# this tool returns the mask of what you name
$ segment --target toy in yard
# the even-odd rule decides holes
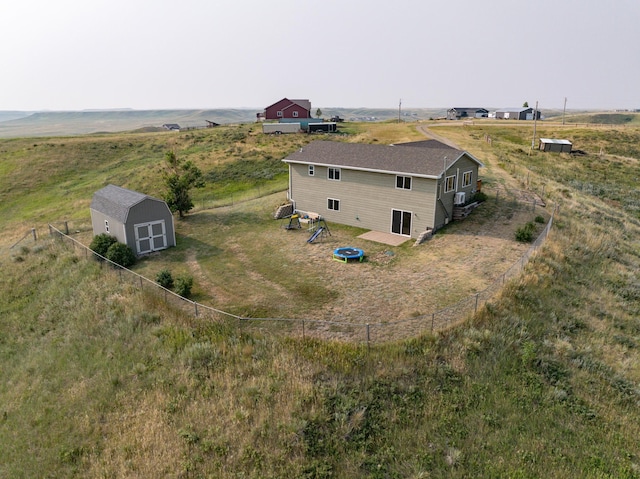
[[[294,214],[290,216],[289,217],[289,222],[288,224],[283,226],[284,228],[288,230],[295,229],[300,229],[301,227],[300,221],[300,217],[298,214]]]
[[[333,255],[333,260],[340,261],[346,263],[350,260],[357,260],[362,263],[364,256],[364,252],[362,249],[351,247],[342,247],[334,250]]]
[[[312,223],[314,226],[313,231],[311,235],[307,241],[308,243],[312,243],[318,239],[322,240],[326,234],[327,235],[331,236],[328,226],[323,218],[320,216]]]

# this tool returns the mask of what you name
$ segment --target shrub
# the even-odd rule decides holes
[[[130,247],[122,243],[116,242],[110,246],[104,256],[109,260],[125,268],[135,264],[136,258],[133,252]]]
[[[481,191],[479,191],[475,193],[472,199],[472,202],[483,202],[487,200],[487,194]]]
[[[94,237],[90,245],[90,249],[101,256],[106,257],[107,251],[111,245],[117,243],[117,239],[113,236],[106,233],[104,233],[94,236]]]
[[[187,298],[191,295],[191,291],[193,284],[193,277],[189,276],[183,276],[176,279],[175,286],[175,292],[182,297]]]
[[[172,275],[170,271],[166,269],[164,269],[157,274],[156,278],[156,282],[161,286],[168,289],[172,289],[174,285],[174,281]]]
[[[522,242],[524,243],[532,241],[534,232],[535,230],[535,226],[533,222],[527,222],[524,226],[520,227],[516,230],[515,237],[518,242]]]
[[[544,217],[540,215],[537,215],[534,220],[536,223],[543,224],[545,221]]]

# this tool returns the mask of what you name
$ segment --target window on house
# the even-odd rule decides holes
[[[330,168],[332,167],[328,168],[328,179],[331,180],[340,181],[340,169],[338,168]]]
[[[456,175],[454,175],[446,177],[445,184],[445,193],[456,190],[455,189],[456,179]]]
[[[411,182],[412,178],[407,176],[396,176],[396,188],[401,189],[405,189],[410,190],[411,188]]]
[[[471,185],[472,183],[472,172],[473,171],[463,172],[462,187],[467,187]]]
[[[336,199],[328,198],[327,203],[327,209],[330,210],[336,211],[340,211],[340,200]]]
[[[277,111],[277,117],[281,117],[283,116],[283,112],[281,111]]]
[[[310,176],[314,176],[315,171],[314,169],[314,165],[308,165],[308,175]]]
[[[109,227],[108,219],[104,221],[105,225],[105,232],[108,233],[110,232]]]
[[[293,112],[292,116],[296,118],[298,117],[298,111],[293,111]]]

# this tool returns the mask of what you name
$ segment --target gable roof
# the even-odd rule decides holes
[[[129,212],[130,208],[146,199],[158,200],[147,195],[110,184],[96,192],[93,197],[90,207],[93,210],[98,211],[122,223],[125,223]]]
[[[519,107],[515,107],[513,108],[504,108],[496,110],[498,112],[519,112],[517,113],[523,112],[529,110],[534,110],[530,107],[523,107],[517,108]]]
[[[326,141],[314,141],[284,159],[284,163],[294,163],[333,167],[338,167],[346,169],[408,175],[435,179],[441,177],[445,170],[449,168],[463,156],[467,156],[480,166],[484,166],[481,162],[467,152],[446,146],[438,147],[411,146],[407,144],[401,147],[390,145],[381,145],[350,143]]]
[[[290,107],[294,104],[298,105],[305,109],[310,111],[311,107],[311,102],[307,99],[299,99],[291,100],[286,97],[266,107],[265,110],[270,108],[284,101],[290,102],[285,106],[283,106],[282,110]]]
[[[474,112],[481,111],[488,112],[488,110],[484,108],[478,107],[454,107],[448,110],[450,111],[465,112]]]

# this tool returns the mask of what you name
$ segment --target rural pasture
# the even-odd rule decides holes
[[[308,137],[273,138],[256,135],[249,124],[180,134],[144,133],[0,140],[0,431],[0,477],[217,477],[396,478],[453,477],[640,478],[639,430],[640,338],[640,130],[635,126],[576,126],[544,121],[537,125],[540,136],[569,138],[584,155],[550,154],[530,150],[531,124],[475,122],[471,125],[419,123],[471,152],[488,166],[481,174],[490,199],[465,221],[453,224],[424,245],[391,247],[358,240],[359,230],[330,225],[332,235],[324,243],[306,244],[306,231],[285,231],[271,215],[282,199],[287,180],[279,160]],[[161,196],[162,158],[167,149],[198,164],[210,181],[195,197],[197,207],[178,227],[178,248],[140,261],[135,269],[151,277],[161,267],[193,274],[195,298],[251,315],[341,315],[344,321],[418,314],[428,309],[434,297],[424,277],[441,277],[439,294],[453,297],[480,289],[524,247],[513,241],[514,228],[534,212],[510,209],[497,191],[531,190],[559,208],[550,237],[518,278],[514,278],[472,318],[449,329],[401,340],[366,345],[275,334],[188,314],[167,304],[161,296],[132,286],[69,248],[30,239],[29,231],[68,221],[72,237],[88,240],[88,206],[92,193],[109,182]],[[346,124],[341,141],[394,142],[423,138],[416,124]],[[332,248],[348,243],[366,250],[367,262],[344,264],[331,260]],[[468,253],[449,263],[460,280],[450,281],[442,257]],[[394,297],[385,297],[388,277],[396,277]],[[353,284],[372,305],[347,291]]]

